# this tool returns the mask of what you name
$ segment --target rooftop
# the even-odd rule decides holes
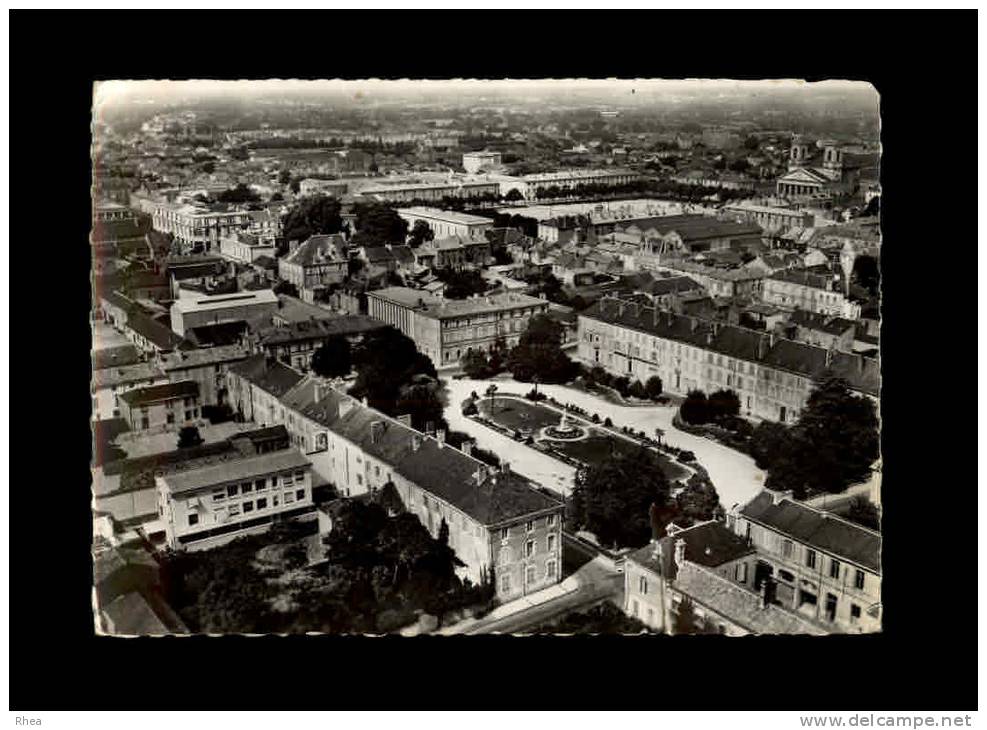
[[[297,371],[273,358],[268,358],[264,353],[251,356],[231,367],[229,372],[238,375],[254,385],[278,398],[296,385],[304,376]]]
[[[628,559],[661,575],[674,578],[677,570],[674,560],[675,543],[680,539],[685,542],[685,560],[709,567],[716,567],[756,552],[755,548],[718,521],[708,521],[676,532],[659,540],[660,550],[660,560],[654,543],[645,546],[628,555]]]
[[[227,460],[222,463],[166,475],[160,478],[172,495],[190,492],[216,485],[255,477],[282,470],[308,467],[312,463],[295,448],[256,455],[241,456]]]
[[[93,370],[99,370],[112,367],[132,365],[140,361],[140,356],[136,348],[131,344],[114,347],[101,349],[92,351],[92,364]]]
[[[462,300],[450,300],[433,296],[423,291],[402,287],[389,287],[368,293],[368,297],[374,297],[406,307],[415,309],[425,316],[439,319],[474,314],[482,314],[523,308],[545,306],[547,301],[519,293],[504,292]]]
[[[131,390],[121,394],[119,397],[132,407],[138,407],[180,398],[199,396],[199,383],[191,380],[174,383],[170,383]]]
[[[488,225],[492,226],[493,222],[491,218],[421,206],[402,208],[397,211],[399,215],[419,218],[423,218],[464,225]]]
[[[241,292],[233,294],[226,294],[177,299],[172,306],[182,313],[186,313],[226,309],[243,306],[266,304],[277,304],[278,300],[277,296],[271,289],[263,289],[250,292]]]
[[[164,378],[164,373],[152,363],[139,362],[134,364],[103,368],[94,371],[92,377],[92,384],[97,389],[109,388],[114,386],[147,380],[155,380]]]
[[[292,322],[288,326],[271,328],[261,333],[260,342],[265,345],[269,345],[306,340],[323,339],[330,337],[355,335],[382,329],[391,326],[376,319],[363,315],[335,315],[328,313],[328,317],[321,319],[314,319]]]
[[[327,235],[314,235],[298,245],[296,249],[283,257],[281,261],[287,263],[305,266],[331,262],[340,262],[346,260],[346,242],[342,234],[329,234]]]
[[[221,345],[211,347],[178,351],[162,356],[162,367],[165,371],[169,371],[208,366],[220,363],[242,360],[247,357],[247,352],[237,345]]]
[[[763,491],[740,509],[740,514],[755,522],[780,532],[802,543],[839,557],[847,561],[879,574],[881,570],[881,534],[826,512],[817,510],[784,496],[777,500],[770,491]]]

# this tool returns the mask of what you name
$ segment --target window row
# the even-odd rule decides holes
[[[268,487],[279,488],[278,479],[282,488],[304,483],[304,472],[298,471],[293,473],[289,472],[271,477],[270,482],[265,478],[228,485],[224,488],[217,488],[213,490],[212,497],[213,501],[222,501],[229,497],[234,497],[240,494],[265,491]]]

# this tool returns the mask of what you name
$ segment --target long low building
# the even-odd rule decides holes
[[[578,357],[590,366],[599,366],[614,374],[645,382],[652,376],[660,377],[666,391],[683,395],[694,389],[710,392],[730,388],[740,396],[741,411],[746,415],[789,423],[797,420],[818,378],[828,372],[844,378],[854,390],[876,400],[880,390],[880,361],[776,337],[767,333],[666,311],[614,296],[606,296],[578,315]]]
[[[489,196],[499,197],[501,188],[500,183],[484,181],[474,182],[462,181],[445,183],[398,183],[364,188],[359,192],[361,196],[384,202],[440,201],[446,197],[468,199]]]
[[[486,240],[484,235],[486,231],[493,228],[493,220],[490,218],[434,208],[418,206],[396,210],[397,214],[409,224],[409,231],[417,221],[423,221],[431,228],[435,239],[440,239],[455,236],[471,239]]]
[[[423,291],[402,287],[391,287],[367,293],[368,315],[394,326],[414,341],[419,351],[431,358],[437,367],[456,365],[469,350],[490,350],[499,339],[509,347],[515,346],[532,316],[549,311],[549,303],[545,300],[517,293],[501,293],[461,300],[451,300],[433,296]]]
[[[630,170],[620,169],[572,169],[546,173],[534,173],[515,178],[503,177],[500,182],[500,194],[505,195],[513,189],[517,190],[528,200],[536,199],[541,191],[554,188],[567,193],[574,190],[581,185],[600,185],[610,187],[618,187],[642,180],[644,176]]]
[[[552,585],[561,581],[563,504],[539,490],[536,484],[511,470],[506,462],[497,470],[445,442],[444,431],[429,436],[370,407],[311,376],[297,376],[296,383],[280,396],[277,409],[270,410],[277,422],[285,425],[295,443],[312,463],[312,469],[344,495],[370,494],[398,500],[403,509],[416,515],[434,538],[446,523],[450,546],[464,565],[460,572],[476,584],[494,581],[498,599],[510,600]],[[253,386],[252,375],[244,370],[245,386]],[[261,380],[267,382],[267,373],[254,370]]]
[[[810,228],[814,225],[815,215],[803,211],[790,208],[761,205],[746,202],[724,205],[723,212],[734,219],[747,221],[761,226],[766,232],[773,233],[783,232],[791,229]]]

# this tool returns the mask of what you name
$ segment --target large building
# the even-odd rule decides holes
[[[799,135],[793,135],[790,151],[788,172],[776,180],[776,194],[780,197],[795,199],[821,194],[850,194],[855,191],[858,181],[858,170],[844,164],[844,152],[837,144],[827,143],[823,144],[821,164],[815,164],[812,146]]]
[[[726,216],[756,224],[769,233],[773,234],[782,233],[792,229],[800,229],[809,228],[814,225],[815,216],[803,210],[797,210],[792,208],[761,205],[744,201],[724,206],[723,210]]]
[[[447,268],[460,269],[467,266],[484,267],[488,262],[491,255],[491,243],[485,238],[470,238],[458,236],[449,236],[424,242],[417,248],[410,251],[417,267],[424,268]]]
[[[465,565],[461,572],[475,584],[494,580],[498,599],[510,600],[552,585],[561,581],[563,504],[538,490],[533,482],[511,470],[505,461],[498,470],[445,443],[444,431],[427,436],[310,377],[298,383],[280,399],[286,412],[280,420],[312,463],[314,471],[345,495],[392,493],[404,509],[416,515],[433,537],[437,537],[443,522],[448,526],[450,546]]]
[[[175,550],[192,550],[212,548],[242,536],[267,531],[275,521],[311,515],[315,512],[312,496],[311,462],[295,448],[260,454],[249,454],[217,464],[168,474],[155,478],[160,518],[165,527],[166,545]]]
[[[860,305],[849,300],[840,289],[839,276],[835,274],[821,273],[804,270],[781,270],[764,279],[762,290],[763,301],[789,310],[803,310],[823,315],[855,319],[859,318],[861,310]]]
[[[216,295],[200,295],[179,299],[173,303],[170,312],[172,330],[179,335],[183,335],[187,329],[235,321],[269,321],[278,308],[278,298],[270,289]]]
[[[359,193],[364,197],[383,202],[399,203],[404,202],[429,201],[438,202],[447,197],[454,198],[473,199],[483,197],[499,197],[501,187],[499,182],[483,181],[454,181],[445,183],[396,183],[364,188]]]
[[[182,381],[138,388],[122,393],[119,397],[120,414],[133,432],[176,430],[182,426],[196,423],[200,417],[199,384],[194,381]]]
[[[295,285],[300,292],[309,291],[343,282],[348,272],[348,259],[345,239],[339,234],[314,235],[300,244],[289,243],[290,252],[278,260],[278,272],[281,279]]]
[[[260,256],[275,257],[275,242],[273,237],[263,237],[250,233],[240,231],[220,239],[219,250],[220,255],[237,262],[251,264]]]
[[[334,179],[317,179],[307,178],[300,181],[299,186],[299,196],[306,196],[323,194],[338,198],[346,194],[348,190],[348,185],[345,181]]]
[[[879,533],[792,499],[790,494],[765,490],[748,503],[728,513],[727,526],[757,549],[756,585],[766,584],[768,600],[839,632],[875,632],[881,629],[881,537]]]
[[[404,220],[408,222],[410,231],[417,221],[423,221],[431,228],[435,239],[440,239],[454,236],[469,239],[481,240],[486,241],[485,232],[493,228],[493,220],[490,218],[426,207],[411,207],[397,210],[398,215]]]
[[[315,351],[332,338],[343,337],[355,345],[365,334],[389,327],[385,323],[364,315],[354,314],[352,315],[339,315],[296,322],[260,331],[253,340],[253,350],[274,358],[302,372],[308,372]]]
[[[854,390],[876,400],[880,389],[880,362],[863,357],[779,338],[767,333],[666,311],[614,296],[606,296],[578,315],[578,357],[590,366],[599,366],[614,374],[646,382],[651,376],[660,376],[666,391],[684,395],[695,388],[707,393],[721,389],[731,389],[739,395],[742,414],[789,423],[797,420],[817,380],[828,373],[844,378]]]
[[[369,315],[394,326],[415,341],[419,351],[428,356],[439,367],[456,365],[469,350],[490,350],[499,338],[509,347],[516,345],[533,315],[548,312],[548,301],[517,293],[501,293],[462,300],[448,300],[432,296],[423,291],[402,287],[392,287],[367,293]]]
[[[228,404],[228,387],[226,381],[226,375],[230,367],[245,359],[249,353],[240,345],[221,345],[197,349],[179,350],[159,357],[159,365],[172,383],[187,381],[196,381],[199,386],[200,401],[202,406],[224,405]]]
[[[152,225],[155,230],[173,235],[183,251],[208,251],[218,249],[220,240],[250,226],[251,218],[248,211],[234,210],[214,211],[207,207],[150,199],[146,199],[140,207],[151,215]]]
[[[750,298],[759,296],[766,276],[764,270],[742,267],[729,268],[711,265],[678,257],[666,256],[659,258],[639,253],[637,260],[642,270],[665,272],[681,276],[687,276],[702,285],[711,296],[729,298],[737,297]]]
[[[624,611],[658,632],[675,633],[683,610],[691,610],[693,630],[697,633],[737,636],[753,634],[826,634],[825,627],[804,616],[766,600],[762,589],[756,582],[757,551],[746,539],[733,533],[720,522],[710,521],[684,529],[671,525],[666,536],[628,555],[624,571]]]
[[[516,178],[504,178],[499,181],[500,195],[506,195],[513,189],[517,189],[528,201],[542,197],[543,192],[555,188],[567,195],[581,185],[595,185],[609,187],[619,187],[640,181],[643,176],[631,170],[616,169],[576,169],[545,173],[535,173]]]
[[[475,152],[464,153],[462,159],[462,164],[467,173],[476,173],[498,167],[502,164],[502,157],[500,152],[481,151]]]

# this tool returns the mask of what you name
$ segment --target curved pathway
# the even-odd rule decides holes
[[[748,456],[708,439],[680,431],[671,424],[676,408],[667,406],[618,406],[589,393],[560,385],[538,385],[539,389],[562,403],[571,403],[585,409],[590,416],[596,411],[602,419],[609,416],[617,428],[626,425],[653,436],[656,428],[663,428],[665,443],[695,452],[698,461],[708,472],[725,508],[750,500],[763,486],[765,475]],[[467,432],[477,440],[478,446],[495,452],[518,472],[544,485],[566,493],[570,491],[575,470],[551,457],[516,442],[512,439],[461,415],[461,404],[474,390],[480,397],[492,382],[498,385],[499,391],[521,394],[528,392],[533,386],[500,376],[492,380],[444,379],[449,393],[449,404],[445,414],[451,428]]]

